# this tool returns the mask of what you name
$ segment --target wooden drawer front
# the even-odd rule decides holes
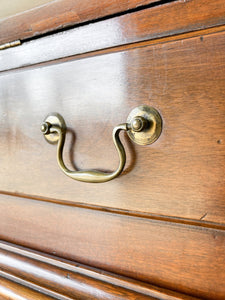
[[[71,260],[118,274],[126,276],[162,287],[204,299],[215,300],[224,299],[225,289],[224,283],[225,279],[224,265],[225,259],[225,231],[217,228],[207,228],[202,224],[182,224],[182,220],[171,222],[164,220],[155,220],[151,218],[140,218],[129,214],[111,213],[101,210],[80,208],[69,205],[63,205],[0,195],[0,205],[1,239]],[[10,266],[3,260],[1,268],[17,274],[20,264],[15,262]],[[36,273],[28,265],[20,276],[29,278],[29,272]],[[41,272],[40,276],[42,282],[45,278]],[[175,299],[160,297],[155,299]]]
[[[27,42],[18,47],[2,51],[0,55],[0,180],[0,295],[5,299],[18,288],[17,296],[44,299],[190,299],[197,297],[208,299],[224,299],[225,291],[225,203],[225,126],[225,28],[223,0],[167,1],[147,0],[143,1],[134,0],[111,11],[115,13],[146,4],[145,8],[55,34]],[[40,130],[41,123],[50,112],[59,112],[64,118],[68,127],[64,155],[65,164],[71,169],[94,169],[109,171],[117,169],[118,158],[112,139],[112,131],[115,126],[125,122],[132,109],[143,104],[155,107],[161,114],[163,121],[163,130],[159,139],[150,146],[139,146],[132,143],[125,133],[120,134],[127,156],[127,161],[124,171],[118,178],[106,183],[96,184],[77,182],[65,176],[57,165],[56,146],[47,143]],[[71,22],[66,18],[68,6],[62,11],[63,25],[67,25],[95,18],[95,12],[90,14],[83,1],[84,9],[78,21],[71,12]],[[57,28],[57,24],[51,19],[48,24],[42,23],[38,32],[34,25],[32,33],[22,26],[22,39]],[[1,22],[4,33],[0,40],[5,41],[8,37],[3,27],[11,24],[9,19]],[[98,17],[110,15],[107,9],[98,13]],[[63,0],[50,3],[49,7],[68,2]],[[102,5],[107,8],[109,2],[103,0]],[[91,1],[97,10],[99,2]],[[22,21],[24,16],[18,15],[18,20]]]
[[[1,190],[8,193],[53,199],[139,212],[200,220],[223,223],[225,211],[224,200],[225,193],[224,184],[225,166],[224,162],[225,144],[225,129],[224,125],[225,109],[224,101],[225,69],[225,38],[224,31],[203,36],[146,46],[116,53],[109,53],[66,62],[48,64],[22,69],[15,72],[3,72],[0,80],[1,142],[0,146],[1,166],[0,172],[1,180]],[[142,104],[152,105],[160,111],[164,123],[162,135],[157,142],[150,146],[137,146],[131,143],[125,135],[123,139],[127,155],[127,164],[122,176],[110,182],[102,184],[88,184],[74,181],[68,178],[60,171],[56,161],[56,147],[46,143],[40,131],[40,124],[48,113],[56,111],[63,115],[69,128],[64,156],[66,162],[70,167],[112,170],[116,168],[118,159],[112,142],[111,133],[114,126],[125,121],[131,109]]]

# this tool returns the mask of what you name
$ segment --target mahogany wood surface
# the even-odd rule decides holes
[[[116,46],[173,35],[225,24],[225,4],[224,0],[192,0],[188,1],[177,1],[164,5],[158,6],[122,16],[109,19],[62,32],[39,39],[28,42],[21,46],[5,50],[0,52],[0,71],[15,68],[61,58]]]
[[[1,191],[18,195],[30,195],[37,198],[62,200],[89,205],[95,205],[136,212],[199,220],[224,224],[225,207],[224,203],[225,187],[224,176],[225,172],[224,153],[225,130],[224,125],[225,109],[224,100],[225,70],[224,31],[213,34],[132,49],[126,51],[70,61],[48,66],[24,69],[16,72],[3,72],[0,78],[0,108],[3,113],[0,120],[1,132],[0,154],[1,160]],[[56,146],[47,144],[40,131],[40,126],[46,115],[53,111],[61,112],[69,128],[65,149],[64,158],[72,170],[75,166],[81,169],[101,169],[111,171],[117,167],[118,158],[112,142],[111,134],[113,127],[126,121],[128,115],[133,108],[142,104],[152,105],[160,111],[164,122],[162,135],[157,142],[149,146],[140,146],[132,144],[126,136],[122,136],[127,155],[127,164],[122,176],[110,182],[102,184],[90,184],[73,181],[61,172],[56,162]]]
[[[1,272],[5,277],[12,278],[18,282],[27,282],[31,288],[34,284],[40,289],[44,289],[55,296],[57,296],[61,299],[89,299],[162,299],[160,300],[197,299],[189,296],[160,288],[155,287],[151,285],[124,277],[104,272],[104,271],[86,267],[77,263],[61,259],[51,256],[47,256],[39,253],[26,250],[0,242],[0,262]]]
[[[63,300],[80,299],[190,299],[194,297],[211,300],[223,300],[225,293],[225,129],[225,0],[159,1],[155,0],[109,1],[74,1],[60,0],[19,15],[0,21],[0,42],[23,39],[22,46],[0,51],[0,239],[0,299],[59,299]],[[134,145],[124,133],[120,134],[127,154],[127,163],[123,174],[111,182],[100,184],[91,184],[74,181],[63,174],[58,167],[56,157],[56,145],[47,144],[40,130],[40,125],[48,113],[57,111],[64,117],[68,127],[64,156],[65,163],[72,169],[96,169],[110,172],[116,169],[118,160],[111,136],[114,126],[125,122],[131,110],[141,104],[151,105],[160,111],[163,121],[163,131],[158,141],[149,146]],[[37,39],[26,40],[76,24],[80,26]]]
[[[1,195],[0,200],[0,217],[1,239],[81,263],[169,289],[205,299],[224,299],[225,288],[224,284],[225,276],[224,266],[225,258],[225,231],[221,230],[168,222],[122,215],[118,214],[44,202]],[[15,262],[5,269],[13,273]],[[34,277],[35,270],[29,267],[31,279]],[[7,260],[2,260],[2,266],[7,265]],[[30,276],[24,271],[20,276]]]
[[[24,39],[34,37],[49,32],[85,22],[108,16],[125,11],[137,8],[138,7],[147,5],[158,1],[160,0],[100,0],[62,0],[58,1],[48,1],[51,2],[24,12],[10,16],[1,20],[0,21],[0,43],[4,43],[19,39],[23,40]]]

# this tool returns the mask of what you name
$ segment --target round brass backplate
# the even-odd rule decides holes
[[[63,129],[64,130],[66,130],[66,126],[65,122],[63,118],[60,114],[56,113],[51,113],[45,118],[44,122],[48,123],[52,126],[57,126]],[[51,133],[44,135],[45,138],[49,143],[54,144],[58,142],[59,137],[57,133]]]
[[[155,108],[147,106],[148,105],[142,105],[132,110],[127,119],[127,124],[132,124],[132,122],[135,118],[140,117],[144,118],[147,122],[146,121],[146,126],[140,131],[135,131],[131,128],[129,129],[127,133],[131,140],[140,145],[148,145],[154,143],[159,137],[162,131],[162,119],[159,113]]]

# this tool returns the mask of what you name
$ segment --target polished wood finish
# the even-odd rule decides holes
[[[145,218],[141,218],[81,208],[7,196],[0,196],[1,239],[45,252],[108,271],[169,289],[179,291],[197,297],[208,299],[223,299],[225,291],[224,281],[225,277],[224,267],[225,257],[225,231],[216,229],[204,228],[200,226],[187,225],[178,223],[173,223]],[[31,278],[34,272],[30,270]],[[28,278],[28,274],[23,276]]]
[[[108,16],[137,8],[138,7],[148,5],[160,0],[103,0],[100,1],[96,0],[61,0],[59,1],[49,1],[49,4],[42,5],[31,10],[25,11],[19,14],[12,15],[7,18],[0,20],[0,43],[4,43],[19,39],[23,40],[29,38],[57,30],[74,25]]]
[[[133,43],[138,41],[151,40],[158,38],[175,35],[205,28],[213,27],[225,24],[225,11],[224,0],[192,0],[190,1],[177,1],[169,4],[143,10],[138,12],[83,26],[63,32],[26,43],[22,46],[5,50],[0,52],[0,71],[15,68],[70,56],[102,49]],[[155,41],[160,44],[161,40]],[[186,37],[179,37],[182,39]]]
[[[31,289],[31,288],[24,286],[13,281],[3,277],[0,274],[0,299],[3,300],[46,300],[57,299],[57,298],[46,295],[45,295],[41,292],[36,291]]]
[[[48,256],[35,252],[6,244],[0,243],[0,264],[2,272],[6,277],[13,278],[20,282],[29,282],[37,285],[39,289],[44,289],[56,295],[61,295],[74,299],[166,299],[176,300],[181,299],[196,299],[189,296],[153,286],[148,284],[120,276],[116,276],[112,274],[78,264],[67,260],[63,260],[52,256]]]
[[[45,7],[33,10],[33,14],[26,13],[0,21],[0,34],[2,41],[15,37],[24,39],[22,45],[0,52],[0,179],[0,295],[4,299],[133,299],[190,299],[194,297],[211,300],[223,300],[225,293],[225,163],[225,131],[224,127],[225,103],[225,11],[224,0],[156,1],[87,1],[60,1],[53,2]],[[111,135],[113,127],[124,122],[132,109],[143,104],[155,107],[163,117],[163,131],[157,142],[149,146],[134,145],[125,134],[120,134],[127,154],[126,168],[120,177],[104,184],[90,184],[73,181],[60,171],[56,161],[56,147],[46,142],[39,128],[47,114],[56,111],[63,115],[68,127],[64,159],[70,169],[97,169],[110,172],[116,168],[118,162]],[[77,21],[80,26],[30,41],[25,39],[67,26],[74,25]],[[71,12],[68,3],[74,8]]]
[[[38,198],[62,200],[78,203],[108,207],[128,211],[199,220],[224,224],[225,208],[224,204],[225,188],[224,178],[225,170],[224,164],[225,138],[224,120],[225,112],[224,100],[225,69],[224,31],[199,37],[143,47],[126,51],[66,62],[45,67],[6,73],[0,77],[1,91],[1,111],[5,112],[0,121],[2,137],[0,147],[0,155],[5,158],[1,163],[1,190],[19,195],[31,195]],[[46,115],[54,110],[60,112],[66,121],[69,130],[64,157],[68,165],[72,168],[74,164],[81,169],[93,169],[114,170],[117,165],[117,155],[113,145],[111,134],[113,127],[126,121],[127,116],[132,109],[141,104],[151,105],[160,111],[163,119],[163,132],[158,141],[150,146],[133,145],[125,135],[123,139],[127,155],[127,163],[123,175],[109,183],[99,184],[89,184],[76,182],[66,177],[59,169],[56,159],[56,147],[47,144],[40,131],[40,126]],[[31,163],[30,169],[25,162]]]

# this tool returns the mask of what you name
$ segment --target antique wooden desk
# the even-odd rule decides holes
[[[62,0],[53,2],[0,19],[0,166],[0,299],[211,299],[225,299],[225,55],[225,0],[153,1],[115,1],[76,1]],[[133,109],[141,105],[155,107],[162,119],[162,132],[158,139],[150,145],[143,146],[133,143],[125,132],[120,133],[121,141],[124,146],[127,160],[125,167],[119,177],[104,183],[90,183],[73,180],[62,172],[57,163],[57,145],[48,144],[39,128],[49,113],[56,112],[63,116],[67,126],[63,158],[66,165],[70,170],[84,170],[89,169],[111,172],[117,169],[118,155],[113,143],[112,132],[114,127],[127,121],[127,117]]]

